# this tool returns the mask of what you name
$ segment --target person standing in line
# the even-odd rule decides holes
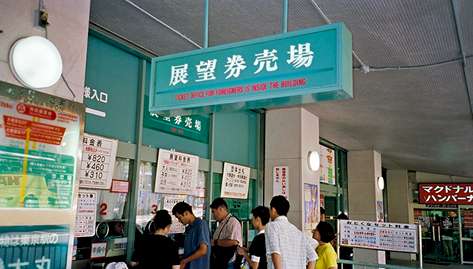
[[[175,217],[183,224],[186,225],[184,244],[184,258],[180,263],[180,269],[209,269],[211,248],[210,235],[209,227],[207,223],[193,214],[191,206],[184,202],[179,202],[173,207],[172,212]]]
[[[214,218],[219,224],[219,225],[213,236],[212,247],[213,254],[212,259],[213,269],[234,269],[236,258],[236,251],[238,246],[242,246],[242,228],[238,219],[228,212],[228,206],[223,198],[216,198],[210,206]]]
[[[269,221],[270,217],[269,208],[262,206],[258,206],[252,210],[252,224],[258,233],[253,240],[249,250],[245,248],[241,247],[238,248],[238,254],[243,256],[249,265],[250,269],[266,269],[267,267],[266,251],[265,242],[265,226]]]
[[[167,210],[160,210],[156,212],[151,224],[153,226],[155,231],[153,234],[145,235],[142,240],[137,246],[135,262],[132,262],[133,267],[141,269],[153,268],[158,269],[179,269],[180,264],[177,245],[173,240],[167,237],[170,231],[172,220]]]
[[[319,222],[319,223],[313,233],[314,238],[319,244],[316,250],[318,257],[316,264],[316,269],[338,269],[337,262],[337,255],[331,243],[331,242],[335,237],[335,233],[333,227],[327,222]]]
[[[270,210],[271,222],[266,225],[265,232],[265,240],[266,252],[268,260],[268,269],[297,269],[301,268],[314,269],[317,256],[312,240],[288,221],[287,216],[290,206],[290,204],[284,196],[279,195],[272,198],[270,205]]]

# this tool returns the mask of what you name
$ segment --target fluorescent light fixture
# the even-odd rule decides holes
[[[319,170],[320,166],[320,157],[318,152],[316,151],[310,151],[308,155],[308,161],[309,169],[314,172]]]
[[[10,59],[10,67],[16,78],[20,83],[29,88],[36,89],[42,89],[50,87],[56,83],[61,77],[63,65],[60,53],[54,44],[47,39],[40,36],[31,36],[17,40],[10,50],[9,61]]]

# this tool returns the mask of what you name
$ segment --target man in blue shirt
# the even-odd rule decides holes
[[[175,217],[183,224],[186,225],[184,244],[184,258],[180,264],[180,269],[208,269],[210,264],[210,254],[211,248],[209,227],[207,223],[201,219],[196,217],[195,216],[192,211],[192,207],[188,204],[184,202],[179,202],[173,207],[172,212]]]

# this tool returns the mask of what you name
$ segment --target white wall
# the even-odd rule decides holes
[[[75,99],[62,80],[47,90],[51,94],[82,103],[85,74],[87,41],[89,17],[90,5],[90,0],[44,0],[45,7],[49,14],[48,38],[55,44],[61,54],[63,62],[63,74],[76,96]],[[0,35],[0,80],[14,84],[21,85],[14,77],[10,70],[8,63],[9,51],[14,42],[20,38],[34,35],[45,36],[44,28],[39,27],[37,23],[39,2],[38,0],[2,0],[0,3],[0,28],[3,32]]]

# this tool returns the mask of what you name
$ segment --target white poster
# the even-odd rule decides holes
[[[102,258],[106,256],[107,244],[106,242],[102,242],[98,243],[92,243],[91,252],[91,258]]]
[[[96,214],[97,202],[97,192],[93,191],[83,190],[79,190],[78,201],[76,217],[75,233],[75,237],[90,237],[95,235]]]
[[[83,149],[81,167],[79,176],[80,187],[83,188],[106,189],[110,189],[112,181],[118,141],[116,140],[88,134],[84,134],[83,143]]]
[[[180,202],[185,201],[186,197],[185,195],[166,195],[164,199],[163,208],[164,209],[168,211],[172,216],[172,223],[170,233],[184,233],[185,231],[185,226],[181,223],[180,223],[176,217],[172,215],[172,209],[176,203]]]
[[[329,184],[334,185],[336,184],[335,177],[335,151],[322,145],[320,145],[320,182]]]
[[[192,195],[195,190],[198,178],[199,158],[198,156],[191,155],[183,153],[160,149],[158,155],[155,190],[156,193],[179,194]]]
[[[411,224],[389,223],[385,223],[365,221],[341,220],[339,221],[340,229],[340,242],[341,246],[355,247],[362,248],[381,250],[415,253],[418,253],[418,230],[416,225]]]
[[[249,184],[250,178],[250,174],[251,168],[243,166],[230,163],[224,163],[224,167],[221,192],[221,197],[228,198],[243,199],[247,199],[248,195]]]
[[[273,196],[281,195],[287,198],[288,198],[289,194],[289,170],[288,166],[275,166],[273,169]]]

